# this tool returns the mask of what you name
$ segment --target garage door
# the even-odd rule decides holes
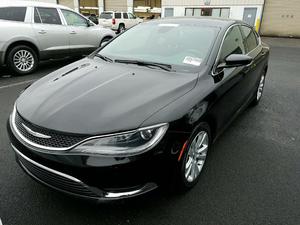
[[[300,37],[300,25],[299,27],[300,21],[300,0],[291,0],[287,1],[281,0],[265,0],[265,5],[262,22],[260,31],[262,35],[283,36],[287,37],[289,36]]]
[[[74,4],[74,0],[59,0],[58,3],[62,5],[66,6],[72,9],[76,8],[75,7]]]
[[[123,11],[127,12],[127,0],[105,0],[105,10],[108,11]]]

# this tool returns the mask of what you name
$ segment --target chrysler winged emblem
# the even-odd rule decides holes
[[[27,132],[36,137],[41,138],[47,139],[51,138],[51,136],[45,135],[34,131],[29,128],[24,124],[22,122],[22,126],[26,129]]]

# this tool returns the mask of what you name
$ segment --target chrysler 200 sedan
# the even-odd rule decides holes
[[[138,25],[117,37],[86,58],[60,69],[37,81],[23,91],[16,102],[8,123],[8,130],[17,161],[24,171],[36,180],[52,188],[75,196],[96,200],[111,200],[136,196],[150,191],[161,185],[171,184],[172,188],[187,190],[194,186],[198,181],[208,153],[213,142],[238,114],[249,105],[257,105],[262,96],[268,66],[269,48],[262,43],[260,38],[253,28],[242,22],[231,20],[188,18],[173,18],[153,21]]]

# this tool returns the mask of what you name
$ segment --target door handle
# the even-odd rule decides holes
[[[74,31],[71,31],[70,34],[78,34]]]
[[[37,32],[40,34],[44,34],[48,33],[44,30],[41,30]]]

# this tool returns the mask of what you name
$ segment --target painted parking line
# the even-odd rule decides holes
[[[0,86],[0,89],[8,88],[21,85],[33,82],[37,80],[38,79],[34,79],[30,80],[19,82],[6,85],[2,86]]]

